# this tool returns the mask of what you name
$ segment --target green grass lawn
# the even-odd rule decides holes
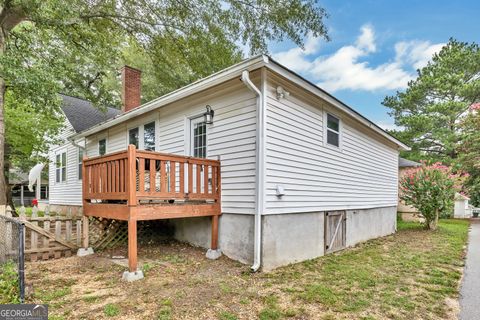
[[[459,285],[463,264],[464,246],[467,240],[468,222],[457,220],[441,220],[437,231],[426,231],[417,223],[398,222],[399,230],[396,234],[367,242],[346,250],[304,262],[280,268],[272,272],[251,274],[246,266],[223,257],[215,261],[206,260],[203,250],[176,243],[141,249],[140,258],[145,257],[143,265],[147,266],[146,279],[132,283],[125,283],[120,279],[123,268],[102,257],[71,258],[32,264],[27,273],[27,280],[33,281],[35,294],[28,302],[49,302],[52,315],[60,319],[78,318],[93,319],[107,319],[111,317],[126,319],[276,319],[449,319],[456,317]]]
[[[334,255],[330,255],[276,271],[268,276],[273,285],[278,285],[285,294],[280,295],[284,299],[294,299],[303,306],[321,304],[334,320],[341,315],[362,315],[357,318],[372,319],[378,318],[411,319],[448,318],[450,311],[446,299],[457,299],[459,282],[463,265],[464,246],[467,240],[468,222],[456,220],[441,220],[437,231],[424,231],[419,224],[410,222],[399,222],[397,235],[367,242],[357,247]]]

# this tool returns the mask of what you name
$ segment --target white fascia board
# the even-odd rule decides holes
[[[279,74],[298,86],[307,90],[344,112],[353,118],[395,144],[402,150],[411,150],[409,147],[389,134],[381,128],[342,102],[331,95],[314,84],[305,79],[294,72],[286,68],[280,64],[271,59],[267,65],[267,68]]]
[[[68,137],[77,139],[91,135],[151,111],[191,95],[240,76],[244,70],[252,71],[260,68],[264,66],[268,63],[269,58],[264,55],[259,55],[222,70],[207,77],[199,80],[191,84],[171,92],[165,95],[153,100],[130,111],[119,115],[111,119],[105,121],[77,134]]]

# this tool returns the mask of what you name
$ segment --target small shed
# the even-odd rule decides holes
[[[463,218],[467,219],[472,217],[472,210],[470,206],[469,207],[469,202],[470,198],[466,196],[459,193],[458,192],[455,196],[454,213],[454,218]]]

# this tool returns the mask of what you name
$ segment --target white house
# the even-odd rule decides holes
[[[140,88],[138,80],[138,71],[127,69],[124,73],[124,113],[79,131],[70,136],[77,144],[86,138],[86,155],[90,158],[126,150],[130,143],[140,149],[221,160],[221,213],[218,230],[218,244],[223,253],[233,259],[252,264],[255,271],[261,265],[266,269],[319,256],[373,238],[395,233],[398,196],[398,152],[409,148],[351,108],[320,88],[265,55],[251,58],[161,97],[139,106]],[[176,238],[203,247],[210,247],[211,221],[208,217],[172,219]],[[70,203],[78,204],[79,185],[78,178],[71,184],[65,183],[61,188],[63,194],[75,194]],[[66,151],[77,159],[77,148]],[[120,201],[106,201],[110,208]],[[60,148],[56,148],[55,155],[61,154]],[[50,176],[55,179],[55,169]]]
[[[49,160],[49,164],[48,168],[49,172],[49,194],[48,203],[53,211],[64,211],[67,206],[76,210],[78,208],[82,206],[81,161],[85,147],[83,139],[78,139],[75,144],[67,138],[73,134],[85,130],[94,125],[102,122],[119,114],[122,111],[112,108],[106,108],[106,110],[100,110],[92,105],[89,101],[82,99],[61,94],[62,104],[61,108],[64,116],[64,124],[59,136],[59,140],[58,145],[52,145],[49,150],[48,156]]]

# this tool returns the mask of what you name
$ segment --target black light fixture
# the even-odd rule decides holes
[[[204,114],[204,120],[206,124],[211,124],[213,123],[214,111],[211,107],[210,105],[206,105],[206,112]]]

